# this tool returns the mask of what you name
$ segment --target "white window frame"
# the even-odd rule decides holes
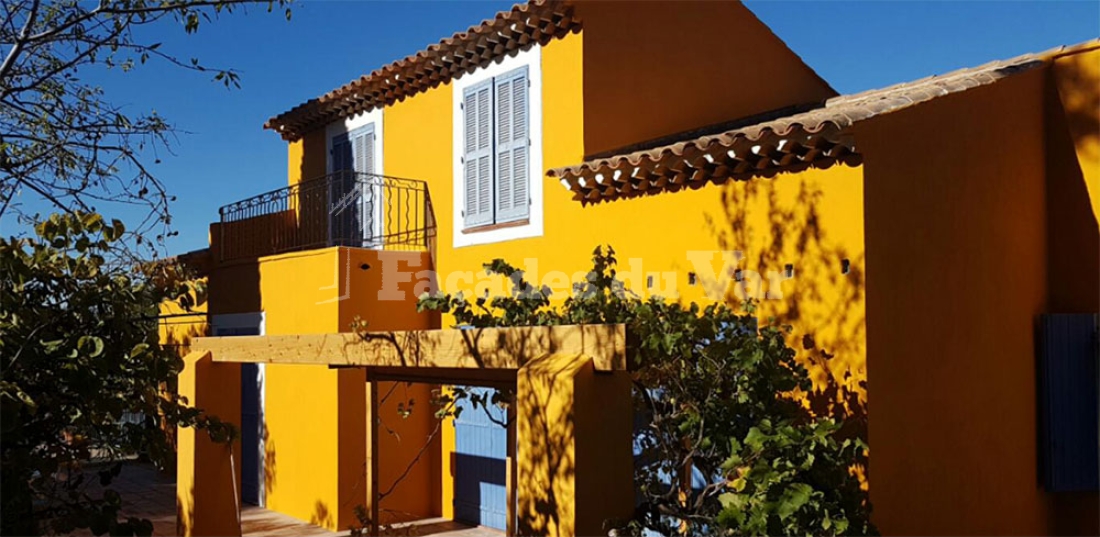
[[[543,171],[541,52],[541,46],[535,45],[529,49],[495,60],[489,65],[454,79],[452,90],[453,130],[452,134],[453,206],[452,216],[453,244],[454,248],[495,243],[518,239],[543,236]],[[528,223],[486,230],[466,232],[463,212],[465,205],[465,180],[462,160],[464,152],[464,122],[462,104],[465,91],[469,87],[525,66],[527,67],[529,86],[528,98],[529,114],[529,190],[530,202]]]

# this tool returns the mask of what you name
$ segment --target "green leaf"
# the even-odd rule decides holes
[[[850,523],[848,519],[843,517],[833,520],[834,532],[832,532],[836,535],[844,535],[848,528]]]
[[[134,346],[129,355],[131,359],[135,358],[148,350],[150,346],[146,343],[142,342]]]
[[[783,494],[779,501],[777,509],[777,514],[781,520],[785,520],[808,502],[813,492],[813,488],[806,484],[800,483],[796,483],[789,486]]]
[[[81,336],[78,340],[77,348],[83,351],[88,352],[87,350],[90,345],[91,350],[88,355],[88,356],[92,358],[98,357],[104,351],[104,343],[102,339],[96,336]]]
[[[763,450],[764,444],[770,438],[757,427],[752,427],[749,431],[744,440],[744,445],[750,448],[752,452],[757,453]]]

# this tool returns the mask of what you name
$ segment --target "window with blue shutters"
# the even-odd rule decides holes
[[[330,223],[330,240],[335,244],[358,247],[376,247],[380,245],[381,228],[379,212],[382,206],[382,190],[371,177],[376,172],[375,159],[376,155],[374,123],[348,133],[335,136],[332,140],[331,158],[333,177],[330,184],[329,201]]]
[[[463,166],[464,194],[463,215],[465,228],[520,221],[529,218],[530,198],[529,148],[530,144],[529,115],[529,81],[527,68],[523,67],[465,89],[462,100],[464,133],[463,144]]]

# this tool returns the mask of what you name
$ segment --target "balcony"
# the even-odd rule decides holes
[[[356,172],[342,171],[231,203],[219,209],[220,222],[213,234],[217,244],[216,251],[221,261],[252,258],[282,253],[338,246],[384,250],[429,251],[435,235],[435,221],[427,186],[423,181]]]

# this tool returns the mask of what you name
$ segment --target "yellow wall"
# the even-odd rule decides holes
[[[344,507],[340,499],[341,485],[354,478],[340,471],[349,459],[356,457],[360,462],[366,454],[363,435],[342,435],[339,426],[344,423],[343,415],[352,409],[343,405],[349,396],[347,383],[340,380],[357,372],[304,366],[268,365],[265,371],[265,408],[266,430],[265,488],[267,507],[313,523],[334,529],[345,526],[352,521],[351,510],[355,503]],[[333,248],[266,258],[258,263],[260,290],[266,333],[271,335],[321,333],[336,331],[339,310],[338,249]],[[351,386],[352,391],[363,388],[360,382]],[[359,453],[347,452],[357,448]]]
[[[1053,69],[1053,76],[1066,124],[1065,128],[1071,133],[1079,164],[1084,176],[1085,184],[1091,203],[1094,215],[1100,218],[1100,51],[1095,46],[1080,52],[1055,58]]]
[[[613,150],[660,137],[787,107],[822,101],[836,93],[740,2],[687,1],[667,2],[637,1],[578,2],[575,9],[584,26],[585,40],[584,55],[585,149],[588,155]]]
[[[1053,307],[1095,312],[1097,259],[1086,250],[1096,228],[1100,136],[1090,115],[1097,93],[1080,76],[1098,77],[1095,54],[1058,60],[1053,84],[1043,69],[866,122],[856,129],[865,167],[840,167],[584,206],[555,180],[544,179],[544,236],[462,248],[453,248],[452,85],[445,84],[386,107],[383,145],[385,174],[427,181],[439,229],[430,265],[438,269],[444,291],[452,271],[480,273],[482,262],[501,257],[537,276],[556,270],[572,276],[588,268],[592,248],[611,243],[619,253],[619,272],[636,291],[694,301],[722,300],[736,305],[744,295],[730,281],[728,269],[741,268],[763,276],[761,314],[794,326],[791,342],[811,368],[816,390],[807,400],[818,413],[844,413],[853,419],[852,435],[870,436],[872,473],[868,474],[877,525],[886,533],[956,534],[1096,531],[1088,497],[1054,499],[1037,488],[1033,319]],[[709,123],[827,97],[832,91],[783,47],[753,52],[753,57],[696,55],[704,65],[683,65],[677,46],[651,52],[677,74],[632,81],[639,62],[622,60],[648,44],[615,38],[661,20],[652,31],[668,31],[667,5],[641,4],[631,20],[608,4],[577,6],[587,28],[542,47],[543,167],[574,165],[588,154]],[[366,301],[351,307],[302,309],[306,299],[287,290],[312,289],[313,279],[355,259],[336,257],[316,265],[259,274],[265,310],[286,312],[276,333],[345,330],[355,314],[369,319],[375,329],[447,325],[452,321],[417,316],[405,305],[372,310]],[[274,382],[288,402],[294,389],[343,395],[317,398],[323,410],[361,397],[356,374],[322,371]],[[290,145],[290,183],[324,172],[323,130]],[[288,465],[318,468],[315,458],[329,457],[345,476],[360,448],[333,441],[290,452]],[[743,11],[740,5],[700,4],[674,10],[681,26],[706,27],[718,20],[708,10]],[[319,425],[287,411],[279,435],[317,425],[320,439],[336,424],[354,428],[355,415],[334,413]],[[284,500],[290,514],[306,512],[304,497],[357,494],[342,480]],[[447,453],[416,481],[442,483],[442,513],[451,513]],[[737,35],[755,43],[778,41],[758,21],[741,18]],[[868,430],[868,365],[876,419]],[[374,281],[374,269],[353,273],[354,282]],[[1078,160],[1076,169],[1063,158],[1069,140]],[[730,36],[729,28],[697,34],[718,39]],[[445,428],[440,449],[453,445],[453,434]],[[737,77],[715,83],[709,77],[719,71]],[[697,272],[702,283],[688,286],[688,272]],[[713,61],[732,61],[729,69],[715,69]],[[793,265],[794,278],[781,277],[787,264]],[[650,274],[658,288],[645,289]],[[744,98],[727,98],[732,87]],[[743,253],[735,266],[728,255]]]
[[[740,300],[724,271],[722,250],[741,250],[746,259],[737,266],[760,273],[781,272],[787,263],[795,265],[796,277],[780,284],[784,299],[764,301],[762,315],[776,315],[795,326],[794,343],[801,343],[803,335],[812,335],[818,346],[837,356],[826,362],[813,352],[802,351],[803,358],[817,365],[811,368],[818,391],[810,399],[820,412],[848,411],[856,417],[853,434],[865,435],[864,295],[863,180],[860,168],[836,167],[766,180],[743,182],[583,207],[554,179],[544,179],[544,236],[462,248],[453,248],[452,141],[452,86],[444,85],[386,108],[383,150],[387,175],[422,179],[429,184],[438,226],[435,260],[442,286],[453,270],[482,274],[481,264],[499,256],[522,267],[526,258],[537,259],[537,272],[561,271],[569,275],[591,268],[591,250],[598,244],[612,244],[620,254],[620,273],[632,278],[632,287],[644,293],[646,275],[676,271],[674,282],[683,301],[706,301],[706,290],[720,289],[715,296],[736,305]],[[543,156],[545,168],[577,163],[583,159],[585,123],[585,78],[591,71],[583,69],[584,32],[553,41],[542,48],[543,110]],[[696,269],[691,259],[709,259],[713,280],[700,270],[702,285],[688,287],[688,273]],[[449,515],[452,485],[447,467],[443,467],[443,514]],[[851,260],[850,274],[841,274],[842,259]],[[445,430],[443,446],[454,445],[450,430]],[[629,257],[641,260],[636,272],[628,263]],[[561,292],[568,293],[569,283],[559,283]]]
[[[173,348],[181,358],[190,351],[190,343],[192,338],[208,335],[207,312],[207,303],[199,304],[189,310],[184,309],[174,302],[161,303],[160,312],[161,317],[158,324],[159,332],[159,340],[163,346]]]
[[[365,469],[367,442],[366,402],[366,377],[363,370],[268,364],[265,371],[265,507],[332,529],[344,529],[355,522],[354,507],[366,504],[367,487]],[[217,266],[211,277],[211,302],[214,313],[264,312],[267,335],[348,332],[358,317],[372,330],[428,328],[434,317],[415,312],[416,282],[391,282],[387,288],[382,281],[388,266],[404,269],[419,264],[426,270],[431,266],[427,253],[385,252],[344,248],[327,248]],[[417,400],[423,410],[407,419],[398,418],[396,397],[383,406],[383,416],[391,430],[402,436],[382,436],[381,485],[385,491],[412,458],[406,446],[423,444],[435,423],[427,409],[431,386],[415,385],[399,392]],[[386,509],[425,516],[439,514],[438,494],[423,494],[424,488],[438,487],[440,449],[436,447],[411,471],[406,481],[382,506]],[[378,301],[379,291],[396,291],[403,299]],[[383,382],[383,393],[391,386]]]
[[[518,535],[570,536],[603,534],[605,518],[626,520],[634,510],[632,442],[633,412],[630,377],[627,372],[595,373],[591,358],[578,355],[555,354],[527,362],[518,372],[516,396],[517,459]]]
[[[227,444],[214,442],[205,431],[182,427],[177,430],[178,452],[176,489],[177,511],[177,536],[223,536],[240,535],[239,516],[239,500],[233,493],[240,490],[241,477],[239,464],[232,462],[241,460],[241,442]],[[184,357],[184,368],[178,379],[180,395],[186,398],[189,404],[240,428],[240,364],[214,363],[209,352],[194,352]]]
[[[432,385],[420,383],[377,382],[379,404],[377,415],[379,420],[378,451],[380,459],[378,477],[379,494],[387,494],[380,505],[382,524],[440,515],[441,449],[440,434],[433,435],[437,422],[430,404]],[[417,282],[411,277],[405,282],[396,274],[405,271],[428,271],[431,267],[430,255],[423,252],[402,252],[341,248],[338,266],[350,269],[350,278],[341,280],[341,295],[354,298],[340,302],[339,331],[350,331],[353,322],[359,321],[366,330],[377,331],[425,329],[437,326],[436,316],[416,312],[416,299],[422,291],[415,289]],[[365,375],[355,370],[345,372],[354,375],[354,383],[345,388],[366,405]],[[349,414],[348,422],[341,421],[341,431],[361,431],[365,440],[367,423],[361,416]],[[341,476],[351,472],[361,475],[363,459],[347,458],[346,464],[353,465],[341,471]],[[404,417],[399,411],[400,403],[414,402],[412,413]],[[361,494],[365,485],[360,483],[357,488],[345,491],[346,495]]]
[[[783,300],[764,301],[765,315],[774,313],[795,324],[797,338],[811,328],[818,344],[839,357],[829,361],[837,386],[859,391],[858,403],[866,402],[859,383],[863,377],[863,257],[862,176],[859,169],[839,166],[766,180],[739,182],[669,194],[583,206],[554,179],[544,179],[545,231],[541,237],[458,248],[453,247],[450,86],[443,86],[387,107],[384,145],[386,174],[423,179],[428,182],[439,224],[436,259],[442,287],[452,271],[482,272],[481,264],[499,256],[522,267],[526,258],[537,259],[537,272],[561,271],[569,275],[589,269],[592,248],[609,243],[619,251],[621,274],[632,273],[628,258],[640,258],[639,271],[631,283],[642,292],[647,274],[676,270],[675,286],[683,300],[704,300],[710,285],[688,286],[688,273],[696,269],[691,260],[701,255],[712,260],[715,278],[722,278],[722,250],[742,250],[746,259],[738,266],[762,274],[781,272],[787,263],[795,265],[796,277],[782,283]],[[579,134],[585,130],[582,70],[583,34],[571,34],[542,48],[544,166],[548,168],[580,162],[585,152]],[[841,274],[841,259],[850,259],[851,273]],[[816,379],[823,388],[830,382],[820,370]],[[569,284],[562,284],[560,290],[567,293]],[[845,371],[855,375],[845,381]]]
[[[327,169],[326,162],[327,155],[324,129],[308,132],[300,139],[288,144],[288,183],[292,185],[321,177],[325,174]]]
[[[1100,226],[1097,219],[1100,214],[1100,49],[1057,58],[1045,86],[1047,202],[1048,311],[1063,313],[1094,313],[1100,311],[1100,244]]]

